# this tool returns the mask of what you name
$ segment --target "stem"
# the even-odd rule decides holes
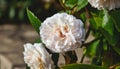
[[[63,55],[65,59],[65,64],[70,64],[70,60],[71,60],[69,56],[67,54],[63,53]]]
[[[90,15],[88,10],[85,6],[86,16],[87,20],[86,21],[87,32],[85,37],[85,41],[87,39],[90,33],[90,29],[91,31],[90,27],[89,18],[90,20]]]
[[[90,15],[88,10],[85,6],[86,16],[86,24],[85,22],[86,32],[85,39],[86,41],[88,37],[89,37],[91,29],[90,28],[90,22],[89,24]],[[85,45],[83,45],[79,48],[81,48]],[[83,43],[84,43],[84,42],[83,41]]]
[[[75,5],[71,10],[71,15],[73,15],[77,10],[77,5]]]
[[[53,53],[52,56],[52,60],[54,61],[55,69],[59,69],[58,65],[56,64],[58,64],[59,54],[60,53]]]
[[[76,63],[77,61],[77,56],[75,51],[71,51],[70,53],[69,51],[69,55],[71,58],[71,63]],[[72,54],[71,55],[71,53],[72,53]]]
[[[96,38],[93,40],[87,43],[82,44],[80,48],[84,47],[82,46],[87,46],[93,42],[100,39],[102,36],[101,36],[97,38]]]
[[[72,8],[66,6],[65,4],[65,0],[60,0],[60,3],[63,8],[65,8],[65,10],[71,11],[68,13],[72,15],[76,12],[77,8],[77,5],[76,5]]]
[[[85,56],[85,55],[84,53],[81,59],[80,63],[83,63]]]
[[[63,54],[63,55],[65,59],[66,64],[76,63],[77,59],[77,57],[75,51],[70,51]]]
[[[66,7],[64,3],[65,3],[65,0],[59,0],[62,7],[66,9],[66,10],[70,10],[70,8]]]
[[[85,41],[89,36],[90,34],[90,30],[91,30],[89,26],[88,29],[88,30],[85,37]]]
[[[89,19],[91,18],[89,17],[91,17],[89,12],[86,6],[85,8],[86,14],[86,18]]]

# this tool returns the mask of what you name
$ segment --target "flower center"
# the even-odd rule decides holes
[[[58,30],[57,28],[56,33],[58,36],[58,37],[62,38],[65,37],[65,36],[59,28]]]
[[[45,69],[44,64],[41,59],[42,58],[38,58],[39,62],[40,62],[39,69]]]
[[[68,26],[65,26],[64,29],[65,32],[68,33]]]
[[[59,36],[61,37],[65,37],[65,36],[60,30],[59,32]]]
[[[56,28],[56,33],[57,33],[59,37],[63,38],[67,35],[63,34],[63,33],[59,27],[57,30]],[[66,25],[63,29],[64,32],[67,33],[68,33],[68,27]]]

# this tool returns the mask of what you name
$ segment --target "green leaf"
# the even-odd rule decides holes
[[[90,57],[95,57],[97,53],[99,46],[98,47],[100,40],[97,40],[92,42],[86,47],[86,55]]]
[[[110,45],[115,46],[118,41],[117,35],[111,35],[110,36],[109,32],[103,29],[100,30],[101,32],[104,36],[107,41]],[[113,33],[115,34],[115,32]]]
[[[114,20],[115,27],[116,27],[119,32],[120,32],[120,10],[116,11],[113,11],[111,14],[111,15]]]
[[[114,22],[110,15],[109,16],[108,11],[104,10],[103,14],[105,15],[103,17],[102,28],[107,31],[110,35],[113,35],[114,27],[114,23],[113,25]]]
[[[78,0],[65,0],[65,5],[70,8],[72,8],[77,4]]]
[[[88,1],[86,0],[65,0],[65,4],[67,8],[68,7],[71,9],[75,7],[77,7],[77,11],[79,11],[80,10],[88,4]]]
[[[41,24],[41,22],[31,11],[27,9],[27,14],[30,22],[34,28],[38,33],[40,32],[39,28]]]
[[[86,20],[86,13],[84,12],[80,14],[80,18],[85,24]]]
[[[78,0],[77,6],[78,6],[77,12],[78,11],[80,10],[88,4],[88,1],[86,0]]]
[[[94,18],[90,18],[89,23],[90,21],[91,28],[95,30],[98,30],[100,28],[97,26],[97,22],[95,22]]]
[[[97,16],[97,18],[95,15],[94,17],[90,19],[90,23],[92,27],[93,28],[97,30],[101,27],[102,21],[102,19],[101,18]]]
[[[82,64],[68,64],[70,65],[62,66],[61,69],[108,69],[100,66],[93,65],[83,64]]]
[[[98,28],[101,27],[101,26],[102,22],[101,24],[102,19],[99,17],[94,17],[94,19]]]
[[[95,30],[99,30],[97,29],[101,28],[102,24],[103,16],[102,17],[103,11],[93,11],[95,12],[91,12],[91,16],[92,16],[90,19],[90,23],[93,29],[94,28]],[[102,13],[102,14],[101,15],[101,13]]]

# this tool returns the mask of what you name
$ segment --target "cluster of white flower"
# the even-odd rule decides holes
[[[75,49],[81,45],[83,40],[84,40],[85,31],[83,27],[83,24],[81,20],[77,19],[71,15],[69,15],[66,13],[58,13],[53,16],[46,19],[42,24],[40,28],[40,35],[43,42],[46,46],[49,49],[54,52],[59,52],[57,53],[61,52],[70,51]]]
[[[40,28],[40,34],[42,42],[46,45],[45,46],[53,52],[57,53],[69,51],[74,50],[78,47],[81,46],[82,42],[83,41],[84,41],[85,32],[84,28],[83,23],[81,20],[77,19],[74,16],[70,15],[66,14],[68,13],[58,13],[54,15],[53,16],[46,19],[42,24]],[[53,61],[52,60],[50,55],[46,50],[42,44],[43,43],[36,44],[36,43],[33,45],[29,43],[24,45],[25,51],[23,52],[24,54],[24,59],[26,64],[27,62],[28,66],[29,66],[33,69],[54,69]]]
[[[33,45],[29,43],[28,43],[24,45],[25,51],[23,52],[24,56],[24,59],[25,63],[29,64],[27,65],[31,67],[31,69],[54,69],[53,60],[52,62],[51,56],[46,50],[42,44],[40,43],[36,43]]]
[[[120,0],[88,0],[89,3],[94,7],[100,10],[103,9],[105,9],[112,10],[116,8],[120,8]]]

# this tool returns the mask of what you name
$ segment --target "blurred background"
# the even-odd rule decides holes
[[[0,69],[25,69],[25,65],[26,66],[23,59],[23,44],[30,42],[33,43],[37,39],[39,39],[39,36],[33,28],[29,22],[29,21],[26,14],[26,8],[28,8],[30,10],[42,21],[47,17],[48,17],[61,10],[62,9],[63,9],[59,3],[59,0],[0,0]]]
[[[27,8],[32,11],[35,15],[39,17],[41,21],[45,19],[47,17],[52,15],[57,12],[61,9],[62,9],[59,3],[59,0],[0,0],[0,22],[4,23],[5,22],[18,22],[16,23],[21,22],[25,22],[29,21],[27,19],[26,12],[26,8]]]

